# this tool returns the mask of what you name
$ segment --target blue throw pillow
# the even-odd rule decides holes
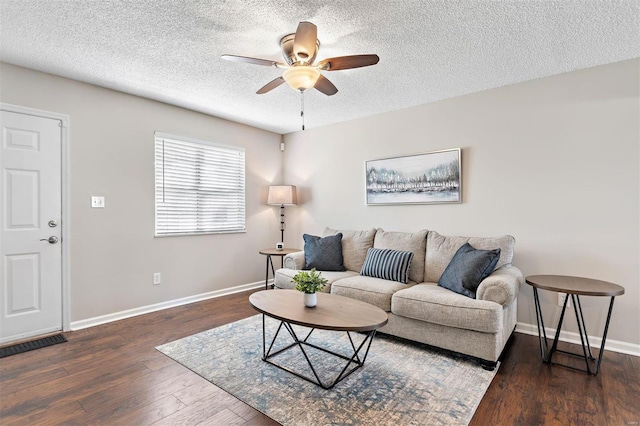
[[[413,256],[413,252],[407,251],[401,251],[388,249],[368,248],[366,259],[360,272],[361,275],[384,279],[404,283],[406,284],[409,280],[409,270]]]
[[[476,291],[481,282],[492,273],[499,259],[501,250],[500,249],[488,250],[480,250],[473,248],[468,242],[460,247],[443,273],[439,280],[438,285],[460,294],[473,298],[476,298]]]
[[[343,264],[342,243],[342,232],[338,234],[321,238],[322,237],[305,234],[303,236],[304,241],[305,269],[310,269],[314,268],[319,271],[344,271],[346,270]]]

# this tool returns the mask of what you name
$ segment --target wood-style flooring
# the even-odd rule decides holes
[[[247,301],[250,292],[245,292],[157,312],[65,334],[70,342],[0,359],[0,425],[93,425],[97,424],[120,425],[273,425],[277,423],[155,350],[155,346],[256,314]],[[640,358],[606,351],[600,374],[595,377],[560,367],[543,365],[540,359],[537,337],[515,333],[497,374],[479,406],[472,421],[471,425],[608,425],[638,425],[640,420]]]

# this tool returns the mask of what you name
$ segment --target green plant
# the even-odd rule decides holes
[[[312,294],[323,289],[328,281],[322,277],[321,273],[316,271],[314,268],[309,271],[300,271],[292,278],[296,285],[295,289],[304,293]]]

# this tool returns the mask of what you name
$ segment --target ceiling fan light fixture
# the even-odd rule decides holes
[[[225,54],[221,57],[226,60],[273,67],[284,70],[281,76],[272,80],[259,89],[256,94],[261,95],[269,92],[286,82],[291,88],[303,94],[305,90],[313,88],[328,96],[335,95],[338,91],[334,84],[321,73],[321,71],[336,71],[370,66],[379,63],[379,56],[375,54],[352,55],[327,58],[317,63],[315,61],[320,45],[317,35],[317,28],[312,22],[303,21],[298,24],[296,32],[285,35],[280,40],[280,46],[285,62],[242,56]]]
[[[286,69],[283,74],[283,78],[291,88],[297,91],[303,91],[314,87],[320,76],[320,72],[316,67],[306,66],[301,66],[299,65]]]

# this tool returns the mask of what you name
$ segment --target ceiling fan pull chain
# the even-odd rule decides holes
[[[304,113],[304,91],[302,90],[300,91],[301,95],[301,114],[302,124],[302,128],[303,132],[305,130]]]

